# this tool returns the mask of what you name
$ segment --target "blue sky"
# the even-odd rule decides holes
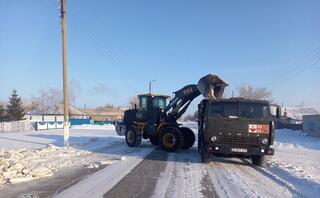
[[[80,0],[74,1],[68,0],[67,9],[68,56],[69,78],[77,92],[76,105],[93,107],[110,103],[118,105],[125,104],[131,96],[148,91],[148,81],[155,79],[154,92],[169,94],[187,84],[196,83],[200,77],[208,73],[217,74],[231,85],[226,92],[236,91],[239,85],[247,84],[256,87],[268,87],[273,93],[274,100],[280,104],[297,105],[303,101],[305,106],[316,106],[320,111],[319,92],[320,77],[320,1],[314,0],[294,1],[296,0],[250,1],[212,1],[170,0],[156,1],[144,0],[130,1]],[[57,0],[0,0],[0,100],[5,101],[15,87],[23,98],[29,98],[36,95],[39,89],[62,87],[61,38],[58,5]],[[191,110],[195,109],[200,98],[193,103]]]

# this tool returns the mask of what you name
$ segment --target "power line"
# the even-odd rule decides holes
[[[275,72],[272,74],[267,76],[272,76],[271,80],[270,78],[262,84],[268,85],[278,80],[283,78],[284,75],[289,72],[293,70],[299,69],[302,66],[306,64],[306,60],[307,61],[310,59],[318,58],[319,57],[320,47],[319,45],[318,47],[312,50],[312,51],[305,55],[301,57],[292,63],[288,65],[284,68],[283,67],[282,72]]]
[[[111,58],[114,63],[119,63],[119,58],[115,55],[111,49],[107,49],[102,43],[95,35],[92,31],[88,30],[94,28],[86,28],[84,27],[89,25],[84,25],[84,23],[77,17],[75,13],[69,10],[68,13],[70,25],[74,27],[74,30],[79,31],[80,34],[79,35],[83,37],[83,39],[89,41],[96,50],[104,56]],[[50,0],[46,1],[51,4],[50,5],[56,8],[56,6],[59,7],[52,1]]]
[[[286,77],[288,78],[289,75],[293,73],[296,73],[296,71],[300,71],[306,70],[310,64],[313,65],[317,62],[320,57],[320,50],[319,52],[320,47],[318,47],[315,49],[310,53],[300,58],[292,64],[289,65],[281,72],[276,73],[275,77],[271,78],[268,82],[265,83],[266,86],[270,85],[274,85],[278,82],[281,81]]]

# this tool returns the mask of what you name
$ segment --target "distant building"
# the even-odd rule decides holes
[[[87,108],[78,108],[71,105],[69,107],[69,113],[70,119],[90,119],[93,121],[113,121],[117,120],[122,119],[124,113],[124,109],[116,107],[109,107]],[[29,120],[34,122],[51,121],[63,121],[63,106],[61,106],[61,107],[57,112],[49,113],[43,113],[35,111],[29,112],[25,117],[26,120]]]
[[[320,114],[316,115],[304,115],[303,118],[303,131],[307,133],[311,136],[320,138]]]
[[[83,112],[84,112],[94,121],[113,121],[117,120],[122,119],[124,112],[124,110],[120,108],[110,107],[99,107],[94,109],[82,108],[78,110],[80,110]]]
[[[25,115],[25,119],[34,122],[38,122],[59,121],[63,121],[63,106],[61,106],[57,112],[45,113],[40,112],[36,111],[29,112]],[[73,118],[81,118],[79,119],[89,118],[89,117],[86,113],[81,111],[81,110],[71,105],[69,105],[69,116]]]
[[[281,107],[282,116],[285,118],[290,118],[295,120],[302,121],[304,115],[314,115],[319,114],[315,108],[309,107]]]

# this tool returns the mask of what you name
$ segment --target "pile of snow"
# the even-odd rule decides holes
[[[75,129],[91,129],[98,130],[96,129],[107,130],[115,130],[115,126],[111,124],[97,125],[88,124],[84,124],[82,125],[74,125],[70,128]]]
[[[104,165],[112,164],[115,160],[105,160],[103,156],[93,156],[90,151],[85,151],[73,148],[58,147],[49,143],[47,146],[39,150],[26,150],[28,149],[10,150],[6,151],[3,149],[0,150],[0,186],[9,183],[16,183],[28,181],[44,177],[52,176],[57,170],[68,167],[77,167],[98,168]]]

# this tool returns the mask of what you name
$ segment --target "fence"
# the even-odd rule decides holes
[[[40,130],[57,129],[62,129],[63,127],[63,122],[57,121],[59,122],[35,122],[35,128],[37,131]]]
[[[14,121],[12,122],[0,122],[0,132],[15,132],[26,131],[30,131],[35,130],[34,124],[29,121]]]

